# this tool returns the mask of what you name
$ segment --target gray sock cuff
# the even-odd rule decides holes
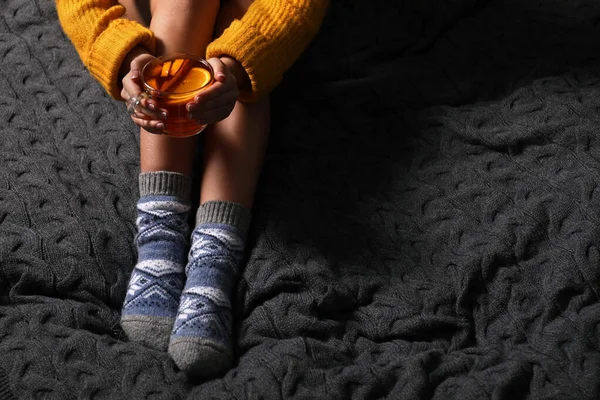
[[[140,196],[153,195],[160,195],[175,196],[185,200],[189,200],[191,192],[192,181],[190,177],[180,173],[165,171],[159,171],[155,172],[140,173],[139,177],[139,186]]]
[[[201,224],[214,223],[225,224],[235,227],[240,233],[242,238],[245,239],[247,235],[251,219],[251,211],[238,203],[223,201],[209,201],[202,204],[199,208],[196,217],[196,226]]]

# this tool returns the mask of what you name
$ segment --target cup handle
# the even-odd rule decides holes
[[[148,99],[149,97],[146,92],[142,92],[137,96],[133,96],[129,98],[126,102],[127,112],[132,116],[138,116],[141,114],[152,117],[155,117],[154,113],[142,107],[141,103],[143,99]]]

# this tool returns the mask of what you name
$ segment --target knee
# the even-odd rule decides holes
[[[215,33],[217,37],[236,19],[241,19],[244,15],[254,0],[228,0],[223,2],[223,5],[220,9],[218,17],[217,17]]]
[[[149,26],[151,18],[151,11],[150,2],[147,0],[119,0],[119,3],[125,7],[125,11],[124,18],[136,21],[141,24],[145,26]]]

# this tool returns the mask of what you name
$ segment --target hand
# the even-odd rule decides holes
[[[237,80],[230,69],[221,58],[212,58],[207,60],[213,69],[214,75],[214,83],[197,94],[193,102],[187,103],[187,110],[190,114],[190,118],[195,120],[202,124],[211,124],[227,118],[232,111],[238,98],[239,93]]]
[[[135,124],[149,132],[159,134],[163,131],[164,125],[161,119],[166,119],[166,111],[158,108],[157,103],[153,100],[149,99],[143,95],[144,91],[141,85],[141,69],[147,63],[155,59],[155,57],[144,51],[134,50],[127,59],[130,59],[129,70],[125,75],[122,80],[123,87],[121,93],[122,99],[126,101],[129,107],[131,101],[139,100],[138,104],[133,110],[131,117]]]

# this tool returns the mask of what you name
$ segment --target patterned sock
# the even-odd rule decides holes
[[[180,369],[191,375],[207,378],[222,373],[231,367],[233,359],[232,348],[232,314],[230,297],[239,275],[239,269],[244,253],[245,240],[250,220],[250,211],[239,204],[220,201],[209,201],[200,206],[196,219],[196,227],[192,234],[192,241],[186,273],[187,278],[169,345],[169,353]]]
[[[158,350],[167,351],[169,338],[174,322],[185,279],[184,269],[187,259],[189,232],[188,218],[190,207],[191,178],[178,173],[161,171],[140,174],[140,197],[137,207],[138,211],[136,243],[138,250],[138,261],[132,273],[122,311],[121,324],[129,339]]]

